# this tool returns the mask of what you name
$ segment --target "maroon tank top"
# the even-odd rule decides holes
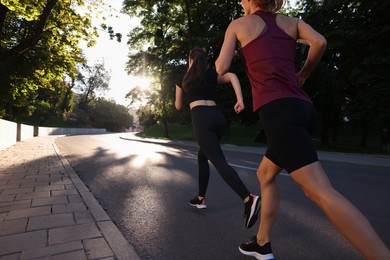
[[[265,27],[259,36],[242,48],[242,53],[246,72],[251,84],[253,103],[253,110],[256,111],[261,107],[274,100],[282,98],[297,98],[311,102],[309,97],[306,92],[301,89],[298,85],[295,73],[296,40],[292,38],[280,28],[276,25],[276,14],[262,11],[258,11],[254,14],[261,17],[265,23]]]

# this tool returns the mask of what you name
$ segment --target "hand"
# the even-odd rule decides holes
[[[244,103],[242,102],[237,102],[234,107],[234,111],[238,114],[244,110],[245,108]]]

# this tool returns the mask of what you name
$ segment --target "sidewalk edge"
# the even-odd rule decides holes
[[[79,177],[75,172],[65,157],[63,156],[55,143],[55,139],[52,139],[52,144],[55,151],[57,155],[60,159],[63,166],[65,170],[69,175],[77,190],[85,203],[90,210],[95,220],[105,239],[110,246],[118,260],[123,260],[139,260],[140,258],[134,249],[134,247],[128,242],[120,231],[112,221],[98,202],[94,196],[84,184]]]

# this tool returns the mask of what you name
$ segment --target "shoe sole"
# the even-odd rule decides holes
[[[199,209],[206,209],[207,207],[207,205],[193,204],[190,203],[188,204],[194,207],[197,207]]]
[[[246,224],[246,228],[251,228],[256,222],[258,218],[258,212],[259,214],[261,200],[260,196],[256,196],[255,198],[254,196],[254,200],[251,207],[251,213],[252,213],[249,217]]]
[[[274,258],[274,257],[272,253],[270,254],[263,255],[256,252],[250,252],[242,250],[240,247],[238,247],[240,252],[245,255],[249,256],[253,256],[254,257],[258,260],[273,260]]]

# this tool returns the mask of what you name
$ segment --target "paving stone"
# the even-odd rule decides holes
[[[54,142],[55,137],[37,137],[22,142],[18,142],[9,149],[0,151],[0,260],[23,260],[27,259],[64,260],[92,259],[107,260],[128,260],[139,259],[135,252],[109,218],[101,206],[61,154]]]
[[[80,196],[81,195],[77,194],[75,195],[71,195],[67,196],[70,203],[74,203],[83,202],[83,201]]]
[[[79,250],[83,250],[83,245],[81,241],[74,241],[72,242],[71,242],[50,246],[40,248],[36,248],[24,251],[22,254],[22,259],[31,259],[50,256],[63,253]]]
[[[50,193],[49,191],[45,191],[43,192],[36,192],[21,194],[17,194],[15,200],[23,200],[28,199],[39,198],[50,197]]]
[[[134,249],[123,236],[117,228],[112,222],[113,221],[103,221],[101,222],[97,222],[98,225],[104,236],[112,249],[115,253],[116,257],[120,260],[126,260],[130,259],[135,260],[140,259],[138,255],[136,253]]]
[[[18,253],[14,253],[16,254],[12,254],[0,256],[0,260],[20,260],[20,255],[22,254]]]
[[[28,183],[32,181],[31,178],[25,179],[26,178],[22,179],[15,179],[11,178],[13,179],[9,180],[9,184],[17,184]]]
[[[39,230],[41,231],[36,231],[0,237],[0,255],[4,255],[12,253],[17,253],[22,251],[39,247],[43,247],[47,245],[47,230]]]
[[[26,183],[21,184],[20,188],[21,187],[32,187],[45,186],[49,185],[49,182],[47,181],[34,181],[36,182]]]
[[[50,205],[61,204],[67,204],[68,202],[68,198],[65,196],[60,196],[58,197],[40,198],[36,198],[32,200],[31,206],[33,207],[38,206]]]
[[[0,212],[8,212],[12,210],[21,209],[23,209],[30,208],[31,202],[31,200],[19,200],[21,201],[16,201],[0,202]]]
[[[26,229],[28,218],[22,218],[20,219],[11,220],[5,221],[1,221],[0,224],[0,237],[3,236],[25,232],[27,230]]]
[[[7,215],[6,218],[6,220],[21,218],[25,217],[40,216],[47,215],[51,213],[51,207],[49,206],[46,206],[42,207],[38,207],[22,209],[11,210]]]
[[[93,239],[88,239],[83,241],[84,247],[85,248],[88,259],[99,259],[105,257],[110,257],[114,256],[114,254],[107,243],[105,239],[101,238],[97,238]]]
[[[89,190],[81,180],[77,177],[78,178],[72,178],[72,180],[74,184],[79,192],[89,192]]]
[[[19,184],[6,184],[2,185],[1,183],[2,183],[0,180],[0,191],[7,189],[16,189],[20,187],[22,186]],[[2,193],[1,191],[0,194]],[[7,180],[6,182],[8,182]]]
[[[0,195],[0,202],[6,202],[13,201],[15,197],[15,195],[13,194],[9,195]]]
[[[107,214],[103,209],[101,206],[90,192],[83,192],[81,193],[80,193],[85,202],[89,208],[92,214],[96,221],[101,221],[110,220],[109,216]]]
[[[28,173],[30,174],[25,175],[24,178],[35,178],[35,179],[40,175],[36,174]]]
[[[35,188],[35,190],[36,192],[45,191],[62,190],[66,189],[65,188],[64,185],[50,185],[46,186],[40,186]]]
[[[37,181],[50,181],[48,182],[57,181],[61,181],[62,179],[62,175],[57,174],[53,176],[45,175],[41,176],[37,178]]]
[[[62,178],[61,180],[57,180],[53,181],[50,182],[51,185],[71,185],[72,183],[73,182],[69,179],[66,179]]]
[[[70,204],[61,205],[63,204],[57,205],[53,205],[53,213],[55,214],[60,213],[73,212],[82,211],[86,211],[87,209],[84,203],[68,203]]]
[[[5,189],[0,193],[3,194],[7,195],[12,194],[16,194],[29,193],[33,192],[33,188],[19,188],[15,189],[9,188],[11,189]]]
[[[54,196],[61,196],[74,195],[78,194],[77,190],[62,190],[58,191],[51,191],[51,195]]]
[[[78,211],[80,212],[75,212],[73,213],[77,224],[81,224],[94,222],[95,221],[92,215],[89,211]]]
[[[80,251],[71,252],[58,255],[56,255],[49,257],[43,258],[40,260],[71,260],[69,259],[76,260],[86,260],[87,258],[84,251],[80,250]]]
[[[95,223],[86,223],[88,224],[72,225],[74,226],[65,227],[50,229],[49,232],[49,245],[51,245],[73,241],[86,239],[91,238],[102,237],[102,235]]]
[[[28,222],[27,231],[29,231],[41,229],[48,229],[52,228],[59,227],[67,226],[75,224],[74,218],[72,213],[66,213],[64,214],[55,214],[44,216],[31,217]]]

